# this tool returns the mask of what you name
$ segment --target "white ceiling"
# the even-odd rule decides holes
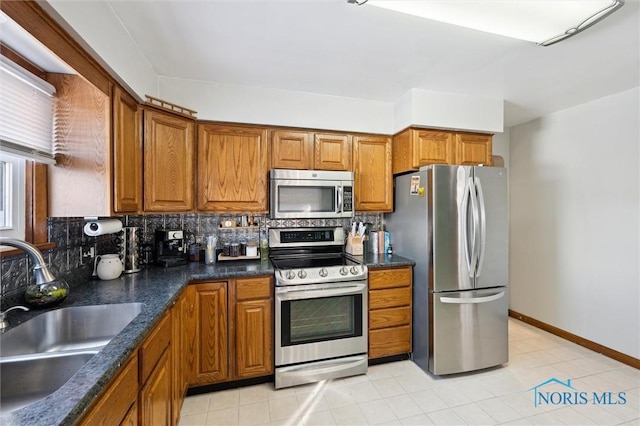
[[[108,0],[109,5],[159,76],[199,80],[393,102],[412,88],[501,99],[505,100],[505,126],[512,126],[555,111],[593,100],[640,85],[640,0],[627,0],[624,6],[608,18],[580,34],[553,46],[539,47],[534,44],[427,20],[379,8],[348,4],[346,0],[178,0],[166,1]]]

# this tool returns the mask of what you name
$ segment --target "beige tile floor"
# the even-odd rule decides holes
[[[180,426],[195,425],[483,425],[505,424],[532,425],[640,425],[640,371],[516,320],[509,318],[510,362],[505,367],[445,377],[436,377],[426,374],[410,361],[401,361],[369,367],[368,374],[279,390],[270,383],[188,397],[182,408]],[[565,381],[571,378],[571,384],[577,391],[626,393],[626,405],[588,405],[543,404],[534,408],[532,388],[551,378]],[[551,392],[562,390],[556,388],[544,389]]]

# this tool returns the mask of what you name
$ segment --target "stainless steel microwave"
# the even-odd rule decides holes
[[[272,169],[270,173],[270,215],[271,219],[304,218],[350,218],[354,216],[353,203],[353,172],[339,171]]]

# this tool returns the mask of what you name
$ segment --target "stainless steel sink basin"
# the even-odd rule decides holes
[[[59,388],[97,352],[90,352],[70,354],[50,354],[46,357],[21,360],[17,359],[5,360],[0,359],[0,412],[6,413],[23,407],[45,397]]]
[[[55,391],[65,383],[140,313],[144,304],[140,303],[125,303],[62,308],[43,313],[15,327],[0,335],[0,412],[4,414],[30,404],[45,397]]]
[[[46,312],[31,319],[0,335],[0,357],[4,357],[28,354],[99,349],[104,346],[140,313],[143,307],[143,303],[114,304],[70,307]]]

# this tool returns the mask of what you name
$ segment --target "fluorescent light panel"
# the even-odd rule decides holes
[[[615,6],[620,7],[624,3],[610,0],[559,0],[549,1],[505,0],[501,1],[469,0],[442,1],[432,0],[413,1],[397,0],[368,0],[365,5],[376,6],[429,19],[486,32],[542,44],[547,41],[565,33],[570,29],[578,26],[583,23],[581,30],[596,22],[598,18],[606,16],[606,13],[598,13],[604,9]]]

